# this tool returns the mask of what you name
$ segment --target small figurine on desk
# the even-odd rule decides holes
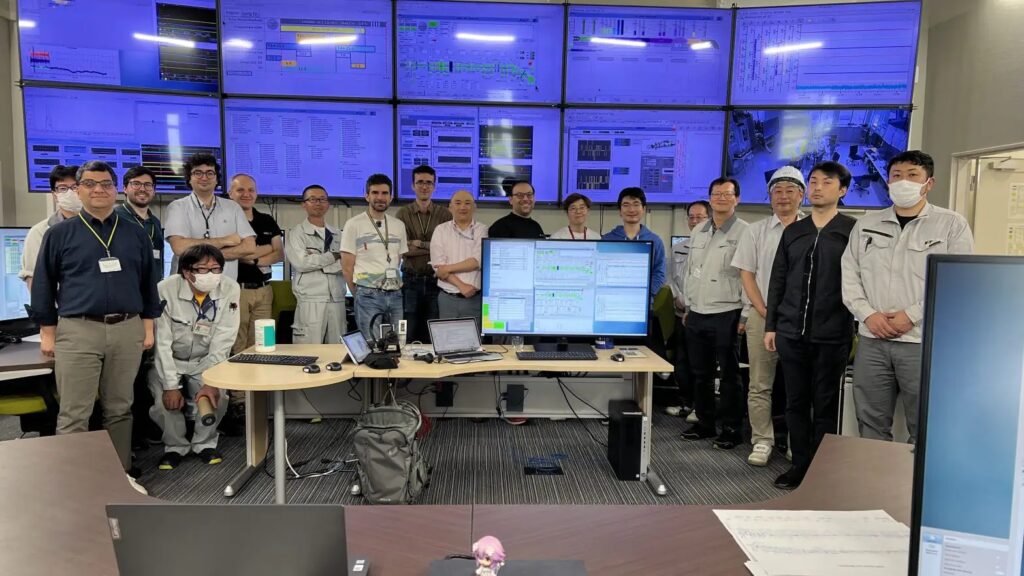
[[[485,536],[472,545],[473,554],[476,560],[477,568],[475,572],[476,576],[497,576],[500,569],[504,564],[505,558],[505,552],[501,543],[498,539],[492,536]]]

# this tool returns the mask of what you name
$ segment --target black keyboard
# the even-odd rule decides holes
[[[304,366],[316,363],[318,357],[314,356],[280,355],[266,354],[239,354],[228,359],[229,362],[254,364],[296,366]]]
[[[528,360],[579,361],[590,361],[597,360],[597,354],[592,350],[588,351],[522,351],[515,353],[518,360]]]

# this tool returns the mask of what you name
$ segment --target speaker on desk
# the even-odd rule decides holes
[[[626,481],[641,481],[642,468],[644,423],[644,415],[637,403],[632,400],[620,399],[609,401],[608,411],[609,417],[608,436],[608,459],[618,479]]]

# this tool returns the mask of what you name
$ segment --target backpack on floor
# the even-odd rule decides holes
[[[430,470],[425,460],[416,436],[422,421],[419,409],[412,403],[402,401],[395,404],[371,407],[358,418],[354,438],[354,448],[358,463],[357,467],[361,491],[367,502],[373,504],[412,504],[429,482]]]

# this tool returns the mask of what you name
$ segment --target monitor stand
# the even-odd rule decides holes
[[[584,343],[569,343],[566,337],[562,337],[555,343],[540,343],[534,344],[534,350],[541,352],[579,352],[588,353],[592,352],[592,345]]]

